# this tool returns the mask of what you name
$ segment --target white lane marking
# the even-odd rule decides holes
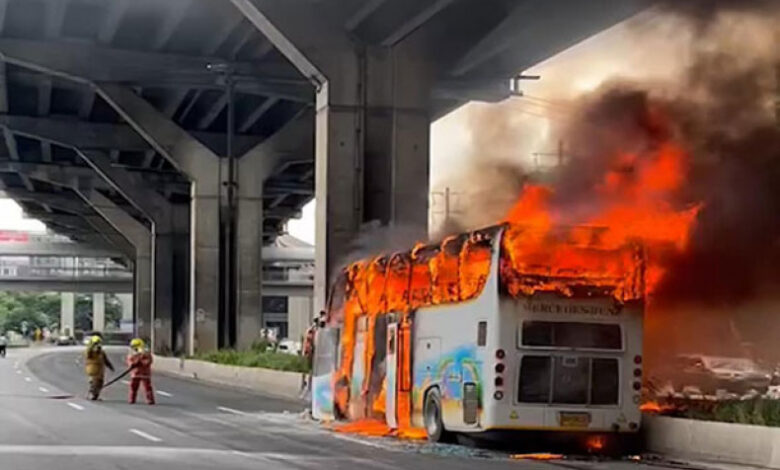
[[[16,372],[18,374],[22,374],[22,371],[17,369]]]
[[[19,363],[17,360],[14,364],[14,368],[17,369],[19,368]]]
[[[248,415],[250,414],[239,410],[221,406],[217,406],[217,410],[233,414],[245,416],[243,415]]]
[[[166,397],[170,397],[174,396],[172,394],[161,390],[157,390],[156,393],[162,396]]]
[[[70,402],[67,402],[67,405],[74,409],[78,410],[79,411],[83,411],[85,408],[82,406],[78,404]]]
[[[29,377],[25,377],[24,379],[26,382],[30,382],[33,380]]]
[[[128,430],[134,434],[139,436],[152,442],[160,442],[163,440],[162,439],[142,431],[134,428],[132,428]]]
[[[38,387],[39,388],[37,389],[43,393],[47,393],[50,391],[47,388],[43,387]]]
[[[130,381],[126,380],[121,380],[121,384],[122,383],[126,385],[129,385],[130,383]]]

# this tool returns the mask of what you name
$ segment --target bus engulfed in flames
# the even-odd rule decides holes
[[[516,298],[542,293],[552,293],[566,298],[609,296],[619,303],[652,300],[652,293],[667,271],[663,260],[685,250],[701,204],[675,205],[674,198],[685,181],[688,161],[684,151],[667,138],[647,150],[619,154],[610,159],[603,174],[590,180],[589,187],[574,201],[557,185],[526,184],[517,202],[499,226],[448,237],[438,244],[417,244],[411,251],[383,255],[349,264],[340,274],[331,293],[328,312],[328,324],[338,328],[338,364],[331,376],[333,416],[351,421],[337,431],[424,438],[425,432],[413,425],[411,387],[402,383],[411,379],[411,325],[413,312],[420,308],[470,301],[481,293],[488,277],[495,248],[499,249],[499,285],[503,294]],[[398,384],[389,384],[383,373],[376,373],[378,345],[373,334],[365,334],[359,345],[356,340],[360,332],[373,332],[384,327],[383,318],[392,314],[399,325]],[[397,390],[397,426],[389,426],[385,417],[388,386]],[[360,380],[353,377],[355,370],[360,370]],[[500,235],[500,245],[493,244]]]

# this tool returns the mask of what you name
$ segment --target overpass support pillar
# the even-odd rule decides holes
[[[75,293],[67,293],[63,292],[61,295],[61,305],[60,328],[60,332],[64,334],[73,335],[74,333],[75,319],[74,315],[75,307]]]
[[[249,349],[254,341],[260,336],[260,330],[263,326],[262,309],[262,247],[263,225],[263,183],[267,173],[266,162],[269,158],[261,151],[262,147],[251,150],[238,160],[237,189],[236,254],[237,252],[236,303],[237,326],[236,337],[236,348],[241,349]]]
[[[377,223],[392,230],[386,237],[393,237],[397,243],[411,244],[427,237],[429,177],[429,135],[430,121],[426,108],[428,92],[425,69],[387,49],[348,53],[347,59],[356,63],[358,75],[335,72],[317,96],[318,104],[316,122],[316,200],[326,203],[317,205],[316,236],[315,307],[320,310],[325,304],[327,286],[334,271],[349,261],[356,236],[367,223]],[[355,94],[345,93],[346,90],[358,90]]]
[[[93,293],[92,300],[92,330],[99,332],[105,332],[105,293]]]
[[[429,171],[429,101],[433,72],[419,41],[412,36],[392,46],[375,47],[356,44],[339,26],[320,20],[328,11],[318,11],[316,6],[299,7],[298,3],[273,0],[231,0],[234,4],[316,88],[315,154],[316,158],[316,233],[315,309],[323,308],[330,275],[341,265],[347,262],[355,239],[364,224],[372,222],[403,229],[406,238],[427,238]]]
[[[121,304],[122,311],[121,320],[121,324],[125,324],[134,321],[133,308],[134,310],[134,298],[133,294],[116,294]]]

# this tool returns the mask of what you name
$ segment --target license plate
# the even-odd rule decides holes
[[[578,412],[561,412],[559,418],[561,427],[570,428],[586,428],[589,426],[591,419],[590,413]]]

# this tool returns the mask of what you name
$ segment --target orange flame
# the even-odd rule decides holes
[[[671,202],[673,194],[681,188],[687,171],[687,156],[678,145],[668,142],[641,158],[633,154],[618,155],[601,181],[592,188],[593,205],[599,209],[581,217],[570,216],[554,204],[554,189],[528,184],[505,220],[513,224],[504,244],[510,266],[527,277],[522,281],[516,279],[509,289],[529,294],[534,291],[553,289],[571,296],[571,287],[576,284],[611,285],[617,280],[615,295],[622,300],[641,298],[647,293],[652,293],[665,273],[660,261],[661,255],[671,249],[680,251],[685,249],[701,204],[678,209]],[[641,259],[625,253],[622,258],[614,258],[614,250],[639,241],[648,250],[643,285],[638,284],[632,269]],[[547,283],[542,285],[528,284],[527,275],[566,278],[565,282],[554,285]],[[575,226],[561,233],[553,227],[561,227],[560,221]]]
[[[391,428],[383,421],[375,419],[363,419],[344,423],[339,423],[332,426],[334,432],[355,434],[376,437],[395,436],[403,439],[416,440],[424,439],[427,437],[425,431],[417,428],[401,429],[396,430]]]
[[[650,414],[659,414],[674,411],[677,409],[674,405],[668,404],[661,404],[655,401],[644,402],[640,407],[640,411]]]
[[[586,444],[586,448],[591,452],[598,452],[602,450],[606,447],[607,442],[605,436],[596,435],[595,436],[591,436],[587,439]]]
[[[388,436],[392,434],[392,430],[385,422],[372,419],[364,419],[350,422],[337,424],[332,427],[333,431],[341,433],[350,433],[368,436]]]
[[[563,454],[545,453],[531,453],[527,454],[512,454],[508,457],[513,460],[560,460],[564,458]]]

